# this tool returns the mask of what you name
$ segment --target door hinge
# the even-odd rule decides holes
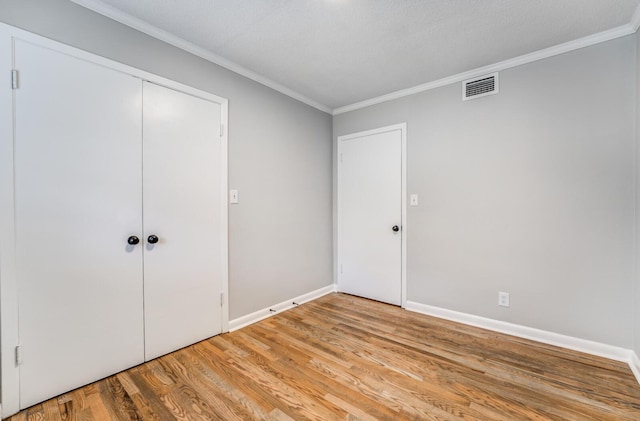
[[[220,293],[220,306],[222,307],[224,304],[224,293]]]
[[[11,83],[12,89],[18,89],[19,84],[18,75],[18,71],[16,70],[12,70]]]
[[[224,135],[224,124],[221,124],[220,127],[220,137],[223,137]]]
[[[15,347],[15,362],[16,366],[18,366],[22,364],[22,349],[21,345],[19,345]]]

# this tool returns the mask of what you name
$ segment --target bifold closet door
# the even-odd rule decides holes
[[[140,363],[144,359],[143,324],[142,245],[132,246],[127,243],[129,235],[140,235],[142,225],[141,144],[141,111],[142,82],[130,76],[42,47],[16,40],[14,53],[21,84],[15,91],[15,164],[16,256],[19,309],[19,331],[22,361],[19,367],[21,409]]]
[[[143,158],[144,238],[145,357],[149,360],[220,333],[222,329],[221,293],[222,289],[222,229],[221,142],[220,134],[221,108],[219,104],[153,84],[144,82]]]

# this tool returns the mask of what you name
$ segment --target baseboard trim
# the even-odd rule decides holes
[[[640,360],[637,355],[635,351],[630,351],[630,357],[629,366],[635,377],[638,382],[639,384],[640,382]]]
[[[623,348],[538,329],[464,313],[427,305],[415,302],[408,301],[405,308],[410,311],[432,316],[506,334],[585,353],[627,363],[640,382],[640,361],[636,357],[637,364],[633,364],[632,357],[636,355],[631,350]]]
[[[335,283],[330,285],[316,290],[293,298],[282,302],[257,311],[247,315],[234,319],[229,322],[229,331],[232,332],[277,314],[285,310],[291,309],[297,305],[302,304],[306,302],[311,301],[336,291],[336,287]]]

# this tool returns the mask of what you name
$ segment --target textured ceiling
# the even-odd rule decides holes
[[[629,24],[640,0],[136,0],[73,0],[80,4],[101,4],[167,32],[332,109],[429,82],[577,39],[603,31]]]

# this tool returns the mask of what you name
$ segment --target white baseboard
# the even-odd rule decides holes
[[[637,364],[633,364],[632,357],[636,355],[631,350],[547,331],[459,312],[409,301],[404,306],[407,310],[482,328],[543,343],[573,350],[627,363],[630,367],[640,382],[640,361],[635,356]]]
[[[636,352],[632,351],[631,350],[631,354],[629,364],[630,368],[634,375],[637,381],[640,383],[640,360],[637,355]]]
[[[335,283],[330,285],[285,301],[257,311],[253,313],[234,319],[229,322],[229,331],[232,332],[239,329],[267,318],[273,315],[292,308],[296,306],[296,304],[302,304],[328,294],[336,291],[336,287]],[[270,310],[276,310],[274,312]]]

